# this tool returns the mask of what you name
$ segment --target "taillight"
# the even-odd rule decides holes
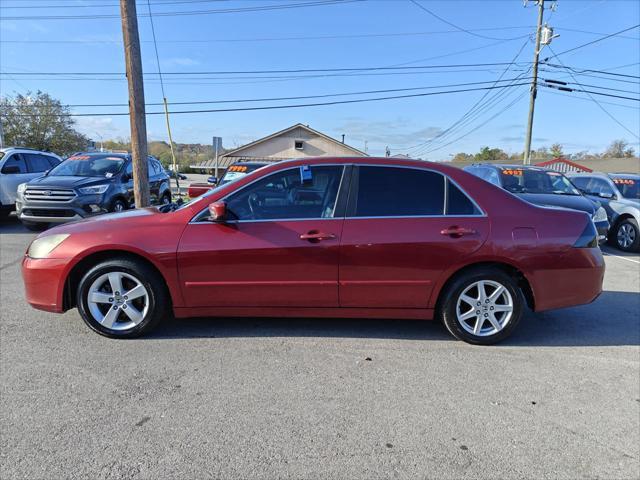
[[[573,247],[578,248],[593,248],[598,247],[598,234],[594,224],[591,220],[589,220],[583,231],[574,244]]]

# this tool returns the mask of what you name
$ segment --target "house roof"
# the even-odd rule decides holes
[[[298,123],[292,126],[274,133],[270,135],[254,141],[231,151],[225,152],[224,157],[242,156],[241,151],[245,149],[267,141],[297,128],[302,128],[313,134],[317,135],[327,140],[340,145],[348,149],[361,156],[368,156],[367,154],[357,149],[339,141],[323,133],[313,129],[308,126],[301,123]]]

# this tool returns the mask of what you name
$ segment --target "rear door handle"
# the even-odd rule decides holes
[[[452,226],[445,229],[441,230],[441,235],[448,236],[455,238],[459,238],[466,235],[472,235],[477,233],[476,230],[470,229],[463,227],[456,226]]]
[[[335,239],[337,235],[330,233],[326,233],[316,230],[312,230],[304,234],[301,234],[299,238],[302,240],[306,240],[313,243],[318,242],[324,240],[328,240]]]

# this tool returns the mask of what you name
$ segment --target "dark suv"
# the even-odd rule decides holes
[[[16,206],[18,217],[26,227],[35,230],[44,228],[49,224],[58,224],[105,212],[120,212],[134,205],[131,155],[124,153],[99,153],[75,154],[51,170],[44,176],[22,184],[18,188]],[[168,177],[159,161],[152,157],[148,157],[148,165],[151,200],[152,204],[169,204],[171,200],[171,192]]]
[[[516,195],[533,204],[546,207],[559,207],[583,211],[589,214],[597,230],[600,244],[606,241],[610,226],[606,212],[599,202],[591,200],[585,196],[573,185],[569,179],[559,172],[535,166],[491,164],[474,164],[463,169]]]

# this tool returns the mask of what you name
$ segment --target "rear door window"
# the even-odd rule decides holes
[[[27,167],[22,155],[18,153],[15,153],[8,158],[7,158],[4,164],[2,169],[2,173],[6,173],[9,167],[18,167],[19,171],[16,173],[28,173]]]
[[[409,168],[368,166],[361,166],[356,171],[356,186],[350,197],[350,216],[359,217],[392,217],[444,215],[444,191],[445,179],[443,175],[431,171]]]

